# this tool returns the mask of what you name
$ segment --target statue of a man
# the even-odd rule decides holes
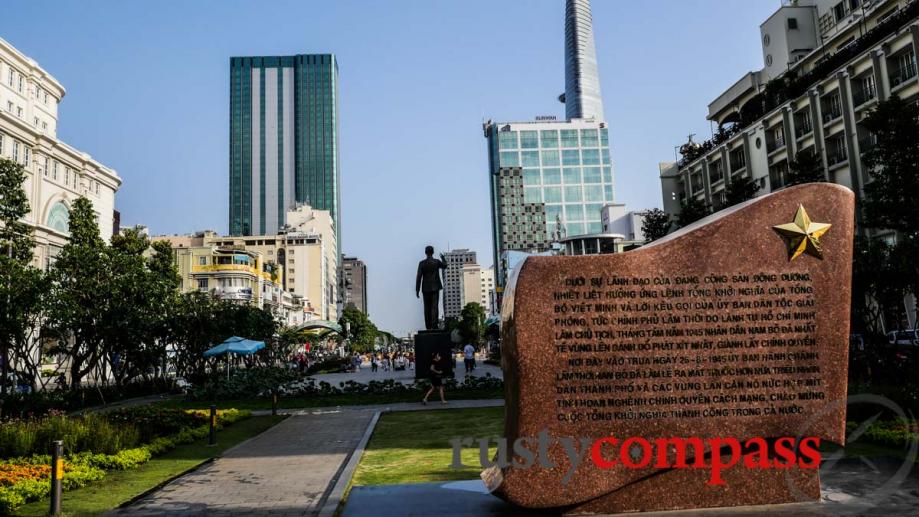
[[[426,258],[419,262],[416,278],[416,297],[420,297],[419,293],[423,294],[425,325],[427,330],[435,330],[439,317],[439,293],[443,288],[440,271],[447,268],[446,262],[443,253],[440,260],[433,258],[434,248],[430,245],[425,248]]]

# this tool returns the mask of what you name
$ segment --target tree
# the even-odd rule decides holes
[[[484,309],[478,302],[470,302],[465,305],[461,311],[458,328],[463,341],[478,345],[484,333],[484,324],[486,317]]]
[[[822,182],[826,181],[825,171],[822,162],[821,157],[812,150],[806,150],[804,151],[799,151],[789,163],[789,168],[787,178],[787,186],[809,183]]]
[[[873,180],[865,185],[865,199],[863,203],[866,227],[895,230],[911,236],[919,233],[919,159],[919,108],[914,104],[904,102],[896,95],[878,104],[863,121],[864,126],[876,139],[876,144],[865,153],[863,161]]]
[[[732,206],[754,198],[756,194],[760,189],[760,184],[752,179],[743,179],[739,178],[732,181],[726,188],[726,206]]]
[[[65,354],[69,361],[71,388],[79,387],[83,378],[97,367],[103,356],[102,344],[105,337],[103,318],[111,304],[122,303],[113,297],[110,290],[112,280],[109,256],[104,242],[100,236],[92,204],[86,197],[80,197],[74,203],[69,216],[70,241],[62,248],[50,273],[52,281],[49,314],[49,324],[58,337],[58,342],[51,352]]]
[[[202,383],[206,378],[206,368],[207,362],[202,353],[219,343],[218,336],[221,331],[217,318],[218,302],[208,294],[196,291],[178,295],[172,315],[169,341],[175,344],[175,362],[177,373],[193,384]]]
[[[701,200],[690,199],[685,201],[681,202],[681,210],[677,217],[677,226],[681,228],[686,226],[711,214],[712,213],[710,205]]]
[[[366,315],[355,307],[346,307],[343,312],[339,322],[343,329],[348,329],[349,342],[352,350],[362,353],[372,351],[378,333],[378,329]]]
[[[32,259],[32,248],[31,229],[21,220],[30,210],[27,195],[23,187],[26,177],[24,168],[16,162],[0,158],[0,254],[0,283],[0,297],[5,308],[0,315],[0,361],[3,365],[0,369],[0,394],[6,395],[10,368],[10,347],[23,338],[31,321],[29,317],[39,306],[37,299],[23,292],[34,293],[29,285],[19,285],[35,275],[28,264]]]
[[[658,208],[654,208],[645,212],[641,227],[642,234],[649,243],[665,236],[669,231],[672,224],[670,215],[666,212]]]
[[[108,304],[99,322],[103,348],[102,366],[110,371],[117,385],[124,385],[156,365],[156,356],[150,349],[153,320],[158,316],[154,313],[152,299],[155,293],[152,283],[152,278],[147,269],[144,254],[149,245],[148,239],[137,230],[128,229],[112,237],[110,246],[106,248],[106,257],[111,277],[109,288],[111,294],[119,303]],[[103,374],[101,378],[105,381],[109,376]]]

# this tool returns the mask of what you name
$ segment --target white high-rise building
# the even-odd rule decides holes
[[[478,303],[484,310],[487,317],[495,313],[495,301],[494,268],[484,268],[476,263],[467,263],[462,266],[461,279],[461,296],[460,307],[464,307],[469,303]]]
[[[480,292],[482,300],[482,304],[487,316],[495,315],[496,309],[495,276],[495,271],[493,267],[492,268],[482,269],[480,276]]]
[[[448,267],[444,272],[444,318],[459,317],[463,305],[463,267],[467,264],[476,264],[476,252],[465,249],[457,249],[443,253]]]
[[[34,265],[46,268],[68,240],[69,213],[73,202],[81,195],[90,200],[96,213],[102,239],[109,240],[113,234],[115,193],[123,182],[116,172],[95,160],[91,156],[68,145],[57,138],[58,106],[65,94],[65,88],[37,63],[0,37],[0,157],[22,164],[26,170],[25,188],[31,209],[24,221],[34,228]]]

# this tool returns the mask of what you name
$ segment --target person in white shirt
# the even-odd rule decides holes
[[[475,367],[475,347],[470,343],[463,348],[464,354],[464,363],[466,375],[469,375]]]

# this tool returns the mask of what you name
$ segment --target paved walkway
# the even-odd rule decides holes
[[[454,401],[447,405],[396,404],[319,409],[294,410],[289,418],[260,435],[225,452],[223,456],[195,471],[176,480],[132,505],[115,513],[115,515],[178,515],[182,516],[243,515],[317,515],[340,475],[349,476],[353,473],[341,473],[376,412],[388,410],[455,409],[469,407],[488,407],[504,405],[502,400],[474,400],[470,401]]]
[[[364,363],[358,372],[352,373],[334,373],[311,375],[317,382],[322,381],[328,382],[334,386],[338,386],[339,382],[353,381],[365,384],[372,380],[381,380],[393,379],[408,385],[415,381],[415,370],[384,371],[380,369],[376,372],[371,372],[370,363]],[[477,367],[471,375],[484,377],[488,374],[499,379],[503,379],[502,369],[498,366],[490,365],[483,362],[484,357],[480,357],[477,361]],[[462,380],[465,372],[462,360],[457,360],[454,369],[454,373],[457,380]]]

